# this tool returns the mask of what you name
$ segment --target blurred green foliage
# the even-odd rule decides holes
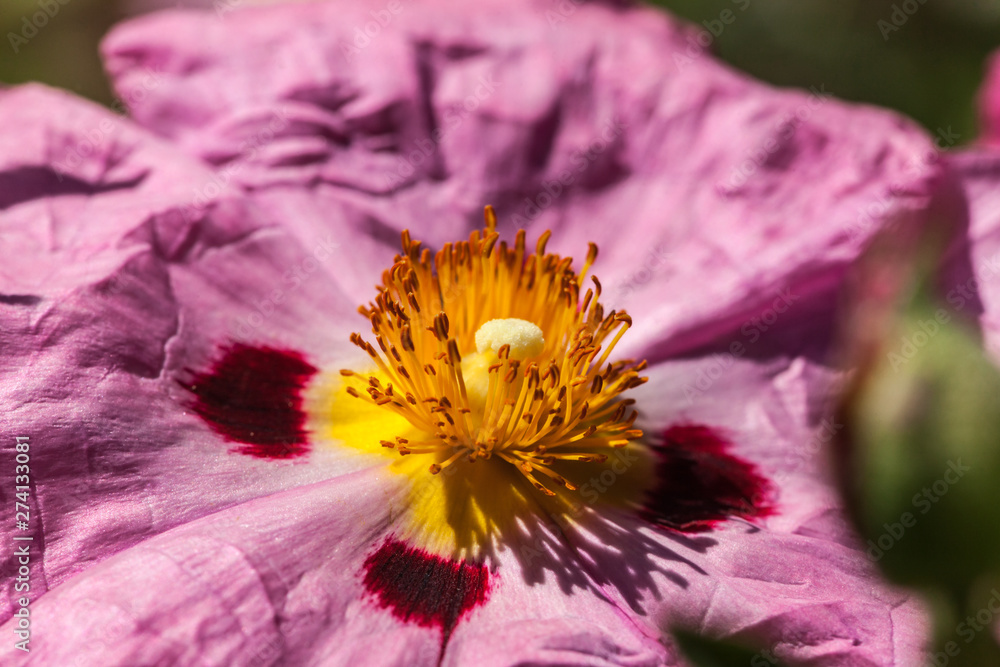
[[[97,53],[99,39],[122,15],[117,2],[110,0],[1,0],[0,5],[0,81],[7,83],[38,81],[66,89],[109,105],[113,99]]]
[[[930,234],[924,243],[935,251],[918,254],[933,259],[920,261],[899,253],[875,256],[886,272],[866,284],[866,294],[890,294],[885,285],[899,285],[895,302],[883,300],[878,318],[871,316],[878,297],[858,306],[857,311],[870,317],[851,321],[850,337],[864,341],[869,336],[881,342],[867,354],[863,354],[838,420],[846,426],[838,443],[845,496],[869,558],[890,581],[923,591],[935,619],[934,664],[956,667],[995,667],[1000,664],[1000,646],[985,629],[991,626],[1000,613],[1000,487],[1000,448],[996,447],[1000,423],[1000,372],[984,351],[981,340],[949,297],[947,305],[936,296],[940,241]],[[885,244],[899,247],[899,236],[886,237]]]
[[[741,0],[653,0],[657,4],[694,23],[713,22],[713,27],[723,26],[711,47],[723,60],[759,78],[782,86],[808,87],[823,85],[837,97],[889,107],[911,116],[933,132],[950,126],[966,144],[977,134],[973,101],[983,74],[983,61],[989,52],[1000,47],[1000,0]],[[0,54],[0,81],[12,83],[39,80],[108,104],[112,98],[96,52],[100,37],[138,0],[4,0],[0,5]],[[14,52],[9,35],[19,35],[30,20],[47,5],[60,8],[35,35]],[[879,21],[891,26],[894,7],[904,8],[913,10],[898,29],[889,31]],[[729,24],[718,22],[726,9],[735,17]]]
[[[657,0],[659,5],[697,24],[718,20],[725,10],[731,10],[736,17],[718,36],[711,47],[724,60],[758,78],[780,85],[805,88],[822,85],[836,97],[893,108],[917,120],[932,132],[950,127],[961,136],[960,143],[972,142],[977,132],[974,99],[982,79],[986,55],[1000,47],[1000,0],[748,0]]]

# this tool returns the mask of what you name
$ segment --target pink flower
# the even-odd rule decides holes
[[[914,664],[924,643],[925,621],[918,601],[884,586],[843,522],[820,452],[839,425],[823,419],[839,375],[826,359],[836,289],[867,240],[888,222],[921,223],[941,175],[927,137],[891,113],[835,102],[819,83],[812,93],[773,90],[720,66],[699,46],[699,34],[654,12],[610,3],[454,2],[290,4],[223,13],[167,13],[124,24],[104,44],[108,66],[131,120],[38,86],[0,92],[0,195],[4,432],[30,441],[27,531],[5,523],[5,538],[33,536],[22,592],[15,559],[8,560],[3,633],[12,638],[21,608],[30,608],[30,654],[4,644],[3,664],[129,665],[406,664],[680,664],[666,630],[676,624],[751,642],[793,664]],[[444,465],[440,449],[399,457],[407,416],[345,394],[340,368],[368,374],[369,358],[348,342],[353,331],[374,345],[373,325],[355,313],[390,275],[402,229],[435,251],[479,228],[487,202],[497,206],[500,237],[514,250],[516,226],[528,228],[527,254],[550,228],[548,251],[580,258],[592,240],[602,249],[591,271],[603,281],[604,315],[627,308],[632,322],[610,359],[647,359],[646,384],[631,388],[642,438],[606,414],[610,436],[588,449],[596,460],[539,464],[576,487],[529,466],[552,500],[503,457]],[[473,362],[474,308],[508,316],[524,304],[526,282],[485,290],[465,272],[441,295],[462,364]],[[614,412],[621,399],[589,371],[584,384]],[[581,301],[589,284],[573,286],[580,261],[551,275]],[[551,305],[530,312],[575,317],[557,289]],[[399,343],[400,365],[427,358]],[[576,429],[589,424],[576,407],[565,413]],[[1,471],[7,489],[16,485],[13,463]],[[370,396],[390,397],[383,382]]]
[[[957,216],[968,226],[968,234],[949,251],[954,259],[947,281],[948,291],[946,296],[949,306],[968,319],[975,319],[982,329],[985,345],[995,356],[1000,353],[1000,260],[1000,155],[1000,51],[990,59],[987,75],[979,95],[982,126],[978,146],[958,151],[947,156],[948,167],[960,183],[963,207]]]
[[[987,66],[986,80],[981,90],[979,100],[979,112],[982,128],[981,140],[987,145],[993,147],[1000,147],[1000,52],[996,52],[989,60]]]

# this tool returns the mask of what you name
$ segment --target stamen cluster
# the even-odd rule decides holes
[[[472,232],[468,241],[450,243],[434,254],[403,232],[402,250],[385,272],[376,300],[358,310],[370,320],[376,346],[353,333],[350,340],[368,353],[378,368],[379,376],[340,371],[348,380],[347,393],[402,415],[421,435],[419,439],[399,437],[381,444],[402,454],[432,454],[431,474],[463,461],[471,462],[496,456],[515,466],[534,487],[546,495],[554,495],[538,475],[572,490],[576,487],[551,468],[558,461],[604,462],[608,448],[623,447],[643,434],[632,426],[637,416],[631,399],[619,399],[621,393],[647,381],[639,375],[646,362],[607,361],[614,347],[632,323],[625,311],[605,313],[599,301],[601,286],[596,277],[580,301],[580,283],[598,254],[592,243],[579,276],[571,269],[572,259],[544,252],[551,232],[542,234],[532,255],[526,252],[524,230],[518,231],[513,248],[499,240],[493,209],[487,206],[485,230]],[[515,359],[506,344],[485,359],[476,351],[475,332],[490,319],[516,318],[536,324],[544,333],[544,349],[531,359]],[[485,396],[469,387],[484,372],[489,375]]]

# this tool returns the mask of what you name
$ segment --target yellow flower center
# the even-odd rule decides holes
[[[510,464],[541,493],[552,497],[555,484],[575,491],[575,487],[552,468],[559,462],[604,462],[608,452],[643,436],[633,425],[637,414],[620,394],[647,381],[639,375],[646,363],[629,360],[608,361],[614,347],[632,323],[625,311],[604,313],[599,280],[580,299],[580,284],[598,254],[592,243],[579,276],[572,268],[572,259],[544,252],[550,232],[543,233],[532,255],[526,252],[524,229],[518,232],[513,248],[499,241],[493,209],[486,207],[486,229],[471,233],[469,240],[446,245],[434,255],[403,232],[403,252],[385,273],[375,302],[359,309],[371,322],[375,346],[353,333],[350,340],[368,353],[380,372],[366,376],[347,369],[340,372],[348,379],[347,393],[403,417],[413,428],[409,436],[380,441],[400,454],[428,456],[428,471],[434,475],[452,466],[496,457]]]

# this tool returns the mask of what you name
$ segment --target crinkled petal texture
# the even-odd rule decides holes
[[[129,22],[111,33],[102,46],[114,85],[136,119],[216,167],[220,175],[252,192],[255,201],[312,245],[319,234],[354,235],[353,262],[341,277],[346,291],[360,300],[370,300],[370,265],[385,266],[395,251],[398,230],[411,227],[431,248],[462,238],[480,221],[484,202],[496,206],[503,229],[554,230],[553,250],[578,254],[582,238],[602,246],[595,272],[604,277],[607,301],[643,314],[626,343],[627,354],[657,359],[692,348],[764,309],[790,281],[802,290],[828,292],[869,237],[888,221],[906,221],[926,205],[937,175],[936,155],[918,129],[889,112],[838,103],[821,85],[809,92],[777,91],[729,70],[698,46],[697,34],[651,9],[604,2],[552,4],[544,0],[487,1],[429,0],[401,3],[395,13],[374,0],[275,6],[222,13],[169,13]]]
[[[754,361],[729,357],[709,357],[663,363],[649,371],[650,382],[636,392],[647,416],[641,423],[647,433],[675,432],[678,424],[701,424],[729,437],[734,456],[753,463],[768,486],[760,491],[775,512],[751,523],[735,521],[718,524],[713,532],[684,535],[652,530],[633,515],[608,519],[624,531],[644,535],[644,540],[623,541],[623,561],[648,564],[640,570],[647,579],[631,598],[619,581],[630,579],[608,566],[605,579],[609,596],[667,626],[682,625],[711,635],[741,639],[790,664],[910,665],[922,663],[926,626],[921,605],[915,600],[878,584],[874,564],[861,554],[830,487],[826,445],[841,427],[825,416],[836,376],[830,369],[801,357]],[[591,549],[603,536],[584,527],[576,539]],[[671,488],[658,489],[669,500]],[[702,387],[695,397],[689,389]]]
[[[229,454],[232,446],[189,409],[190,394],[179,383],[219,355],[219,347],[245,339],[248,344],[303,351],[315,365],[347,359],[342,341],[354,307],[319,268],[291,287],[281,276],[313,255],[281,228],[270,223],[237,195],[225,194],[197,216],[186,215],[184,206],[214,175],[200,164],[107,110],[42,87],[30,86],[0,92],[0,194],[0,346],[3,350],[0,378],[4,432],[30,438],[30,531],[41,551],[32,563],[31,592],[38,595],[110,555],[168,529],[253,497],[324,479],[367,464],[314,455],[307,466]],[[264,315],[258,305],[277,293],[283,298]],[[0,617],[10,618],[14,597],[0,601]],[[15,485],[13,464],[0,473],[8,489]],[[4,568],[5,583],[17,569],[10,554]],[[0,529],[9,544],[13,527],[9,523]]]
[[[925,622],[915,602],[884,588],[851,535],[846,533],[820,457],[831,427],[820,417],[837,375],[824,366],[833,290],[868,238],[889,223],[916,224],[935,196],[940,167],[926,137],[891,113],[837,103],[825,92],[778,92],[733,73],[702,52],[693,33],[656,12],[610,3],[422,1],[296,4],[212,13],[167,13],[124,24],[104,44],[109,69],[137,124],[48,90],[25,88],[0,93],[0,132],[9,150],[0,161],[0,243],[12,262],[0,268],[5,426],[32,439],[32,534],[39,536],[31,580],[35,631],[30,657],[4,644],[3,664],[176,664],[681,665],[665,632],[674,623],[748,640],[798,664],[915,665]],[[355,366],[346,335],[366,326],[352,308],[371,299],[404,227],[433,247],[467,236],[487,202],[497,206],[505,236],[515,226],[554,231],[551,248],[572,255],[594,240],[603,248],[595,268],[610,307],[627,306],[636,322],[622,349],[655,362],[639,406],[650,443],[692,448],[639,476],[661,477],[653,495],[626,505],[604,502],[635,481],[629,459],[616,460],[593,482],[571,522],[533,516],[484,563],[446,560],[398,540],[408,497],[405,479],[384,470],[384,458],[363,456],[307,431],[301,392],[316,372]]]

